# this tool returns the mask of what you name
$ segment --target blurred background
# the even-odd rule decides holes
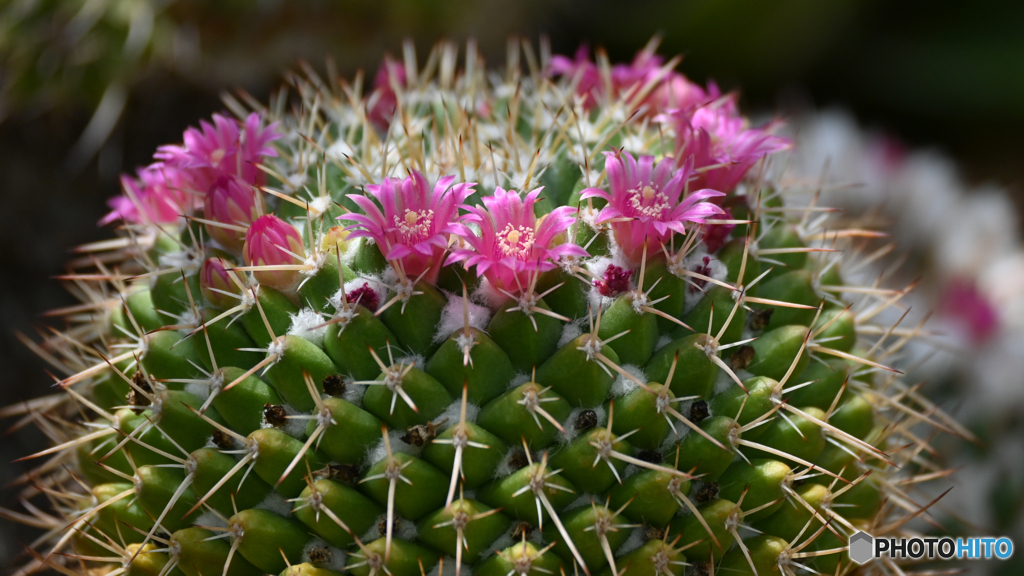
[[[263,101],[281,82],[281,73],[304,59],[321,72],[328,54],[346,78],[363,68],[371,77],[384,53],[400,54],[402,39],[413,38],[422,58],[437,39],[475,37],[488,62],[501,66],[508,35],[549,36],[554,53],[572,54],[581,42],[605,48],[613,61],[626,61],[656,33],[663,37],[660,54],[686,56],[680,70],[696,81],[716,80],[725,90],[740,89],[747,112],[780,110],[794,119],[811,110],[840,107],[851,112],[846,125],[873,128],[902,148],[934,147],[955,159],[968,195],[975,185],[991,184],[1008,195],[1013,230],[1024,199],[1024,3],[1011,1],[765,0],[662,0],[658,1],[472,0],[0,0],[0,265],[0,364],[4,365],[0,405],[40,395],[48,384],[43,365],[14,337],[17,330],[32,335],[43,311],[73,302],[51,276],[61,273],[70,247],[110,236],[95,226],[118,189],[117,176],[149,162],[157,145],[178,141],[184,128],[222,109],[220,93],[241,87]],[[1014,524],[1024,481],[985,501],[997,511],[991,533]],[[0,444],[0,461],[6,462],[35,448],[40,438],[18,433]],[[0,537],[0,567],[18,552],[16,538]],[[15,476],[16,467],[0,465],[0,484]]]

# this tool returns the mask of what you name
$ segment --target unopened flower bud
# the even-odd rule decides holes
[[[245,236],[244,254],[246,265],[266,268],[254,271],[254,276],[261,283],[285,291],[293,291],[300,279],[300,267],[304,262],[306,255],[303,240],[295,227],[274,215],[266,215],[255,219]]]
[[[245,286],[245,279],[242,274],[231,270],[236,264],[222,258],[217,257],[208,259],[203,263],[200,273],[200,288],[205,299],[212,307],[223,310],[238,305],[241,288]]]
[[[204,209],[204,217],[208,220],[225,226],[209,223],[205,226],[211,237],[225,248],[234,252],[241,251],[245,238],[245,232],[238,229],[248,227],[259,215],[258,205],[259,199],[255,192],[249,184],[237,177],[225,176],[217,179],[206,195]]]

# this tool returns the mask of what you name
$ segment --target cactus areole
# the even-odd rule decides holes
[[[24,570],[165,576],[473,574],[480,576],[567,574],[645,575],[847,573],[847,537],[857,532],[899,535],[930,498],[921,490],[940,475],[922,448],[933,431],[966,433],[901,379],[897,351],[917,333],[890,314],[906,290],[859,283],[858,267],[878,233],[817,205],[812,187],[779,177],[791,141],[774,133],[779,123],[754,126],[738,112],[736,95],[693,84],[647,47],[631,64],[611,66],[582,52],[571,59],[513,42],[504,68],[488,72],[475,49],[440,44],[422,65],[409,45],[403,61],[386,60],[372,86],[306,71],[263,107],[250,97],[224,100],[228,110],[157,151],[154,164],[127,178],[105,221],[117,238],[83,247],[67,278],[82,304],[58,311],[68,328],[32,344],[60,375],[59,392],[3,412],[38,424],[55,445],[34,456],[20,496],[26,509],[5,513],[42,530]]]

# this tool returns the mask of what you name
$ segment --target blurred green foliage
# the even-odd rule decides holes
[[[134,83],[147,65],[169,59],[174,46],[175,24],[165,16],[167,2],[150,0],[8,0],[0,9],[0,61],[2,68],[0,79],[0,115],[21,109],[37,112],[50,107],[80,104],[96,105],[111,84]]]

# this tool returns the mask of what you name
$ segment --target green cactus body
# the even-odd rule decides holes
[[[488,78],[477,65],[455,75],[455,50],[447,44],[432,55],[433,72],[419,72],[411,54],[403,69],[417,74],[376,86],[367,98],[297,75],[297,114],[275,105],[247,117],[242,103],[227,101],[242,120],[218,117],[213,127],[245,145],[215,151],[232,172],[175,167],[188,188],[199,187],[209,202],[180,206],[189,218],[127,215],[122,249],[103,256],[134,281],[96,280],[96,289],[76,290],[90,310],[108,311],[40,344],[50,361],[66,364],[59,394],[27,409],[58,443],[26,489],[36,527],[48,528],[61,570],[112,571],[122,560],[100,561],[115,548],[132,575],[329,575],[416,576],[458,562],[478,576],[564,574],[682,575],[684,563],[715,562],[715,573],[769,573],[801,563],[799,551],[841,547],[854,526],[901,525],[916,471],[942,476],[920,462],[922,434],[909,428],[940,418],[884,364],[892,357],[871,312],[887,303],[875,296],[819,309],[844,260],[821,279],[823,243],[855,251],[830,225],[803,215],[801,200],[765,187],[770,202],[753,202],[759,180],[745,171],[787,142],[765,131],[756,160],[723,160],[692,170],[685,126],[643,121],[659,109],[635,92],[601,94],[585,110],[569,75],[555,80],[532,65]],[[44,490],[72,494],[48,516],[38,513]],[[731,206],[743,222],[717,222],[718,205]],[[807,506],[833,519],[825,536]],[[545,193],[504,189],[541,182]],[[381,100],[399,108],[393,117],[374,107]],[[647,143],[636,157],[616,147]],[[598,137],[581,139],[578,122]],[[186,146],[171,154],[202,155]]]

